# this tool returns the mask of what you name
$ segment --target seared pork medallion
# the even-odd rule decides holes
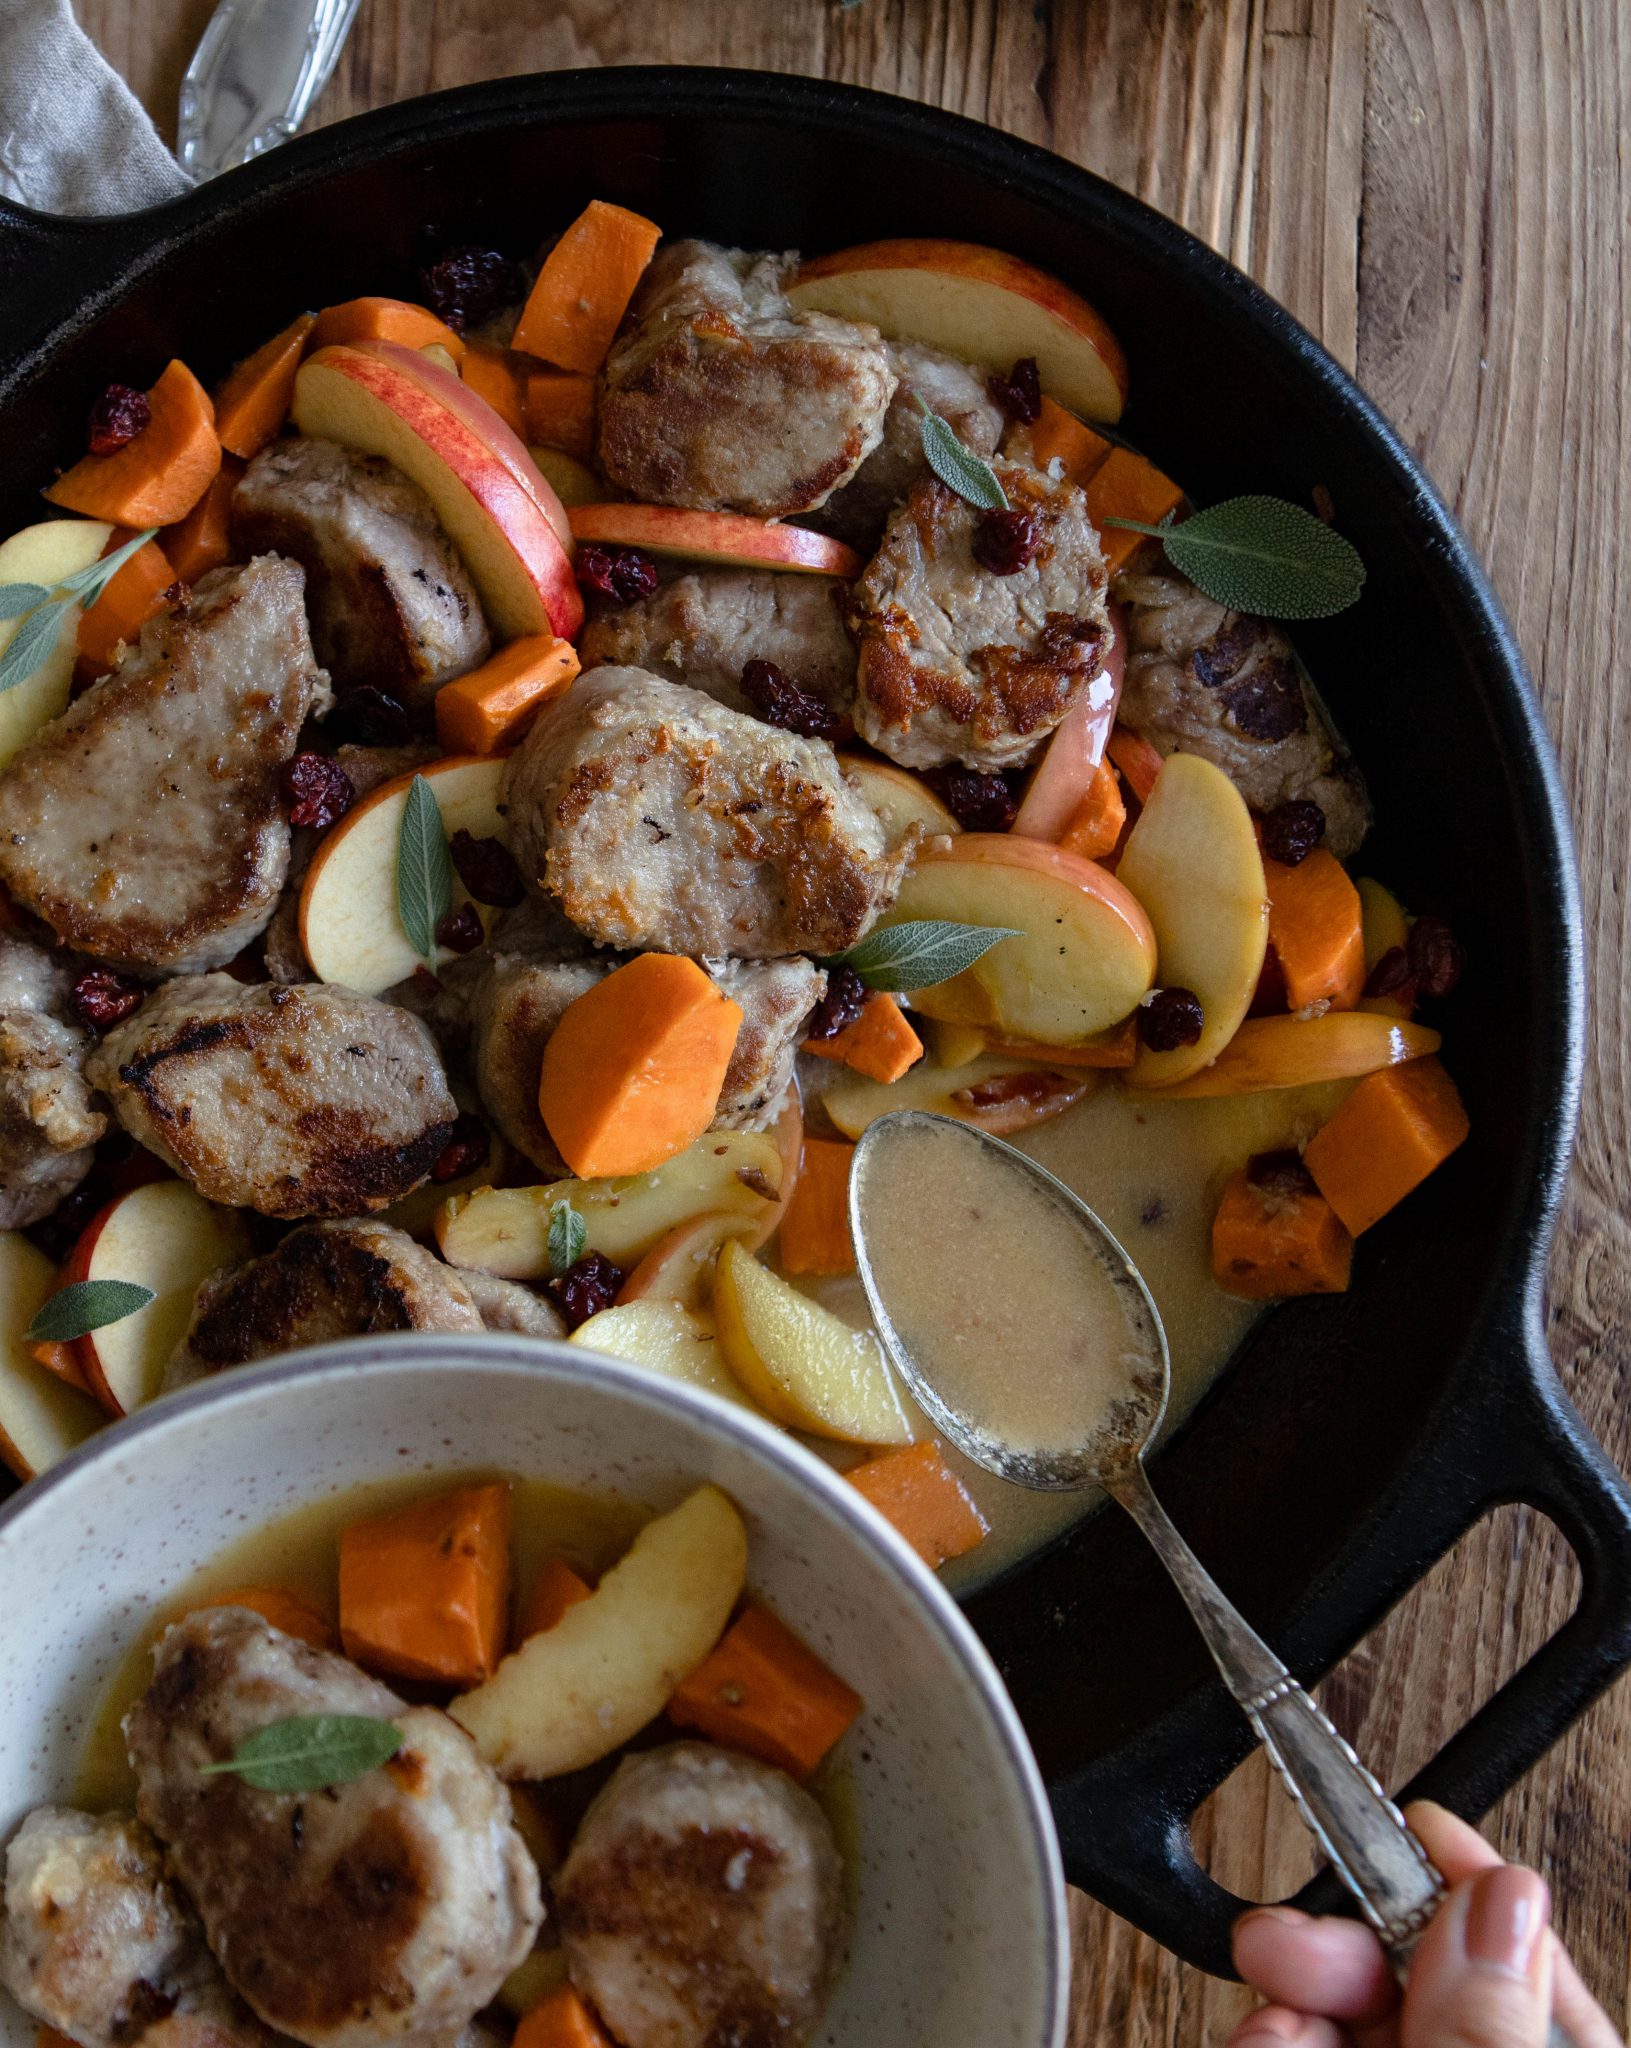
[[[853,590],[848,616],[860,648],[856,726],[861,736],[904,767],[927,768],[955,761],[986,772],[1015,766],[1031,758],[1104,665],[1110,641],[1104,561],[1079,488],[1012,464],[998,463],[995,470],[1013,509],[984,513],[932,478],[919,480],[890,520],[881,547]],[[986,542],[996,521],[1020,537],[1016,555],[995,565]]]
[[[793,1079],[797,1053],[812,1013],[826,991],[827,975],[805,958],[766,961],[703,961],[715,984],[743,1011],[742,1020],[719,1096],[714,1120],[719,1127],[756,1130],[768,1127],[778,1115]]]
[[[513,1824],[509,1795],[463,1732],[438,1708],[411,1706],[346,1660],[296,1641],[242,1608],[225,1607],[195,1612],[168,1630],[157,1646],[152,1684],[125,1721],[140,1817],[160,1840],[230,1982],[265,2023],[311,2048],[377,2048],[388,2042],[430,2048],[453,2035],[487,2005],[531,1946],[543,1919],[537,1870]],[[209,1774],[270,1721],[318,1714],[365,1716],[395,1722],[402,1744],[387,1766],[313,1794],[260,1791],[232,1771]]]
[[[611,348],[601,377],[597,452],[604,472],[623,491],[646,502],[778,517],[812,511],[855,474],[880,440],[896,377],[878,331],[822,314],[796,314],[782,292],[792,259],[683,240],[667,247],[651,262],[630,309],[631,324]]]
[[[312,644],[338,692],[366,686],[387,692],[427,726],[439,686],[479,664],[491,652],[488,630],[475,586],[421,488],[384,461],[321,439],[288,438],[276,441],[252,461],[233,494],[232,539],[246,553],[269,552],[292,558],[305,569]]]
[[[44,1219],[82,1182],[92,1163],[94,1145],[106,1129],[106,1119],[96,1107],[82,1070],[87,1037],[69,1018],[66,1005],[71,976],[66,966],[15,933],[0,932],[0,1229],[16,1228]]]
[[[702,691],[731,710],[764,715],[744,685],[742,677],[750,662],[768,662],[840,722],[851,720],[857,656],[842,621],[840,605],[847,587],[837,578],[762,570],[719,569],[678,575],[661,583],[653,595],[624,605],[598,604],[579,641],[585,668],[607,665],[635,667]]]
[[[616,959],[534,960],[520,954],[499,954],[477,984],[470,1003],[471,1067],[483,1109],[505,1140],[548,1177],[564,1174],[567,1168],[538,1111],[539,1076],[544,1048],[568,1005],[604,977]]]
[[[1325,844],[1342,859],[1356,852],[1369,826],[1369,808],[1361,776],[1340,751],[1283,630],[1272,622],[1233,611],[1203,594],[1181,575],[1147,572],[1123,574],[1115,588],[1127,616],[1128,650],[1120,714],[1126,724],[1163,752],[1196,752],[1220,766],[1255,809],[1266,813],[1292,801],[1316,803],[1323,815]]]
[[[217,569],[201,579],[186,606],[161,612],[143,627],[139,648],[19,751],[0,777],[0,882],[64,942],[119,968],[143,974],[190,972],[224,964],[261,932],[271,917],[288,871],[291,838],[279,781],[305,719],[329,704],[328,684],[313,655],[302,601],[304,578],[296,563],[263,556],[243,567]]]
[[[877,817],[846,779],[830,747],[724,709],[703,694],[635,669],[602,666],[543,709],[508,768],[505,789],[514,848],[528,879],[549,893],[577,926],[603,945],[747,958],[840,951],[860,937],[892,899],[899,876]]]
[[[419,1020],[393,1006],[336,986],[245,985],[224,974],[173,980],[105,1038],[88,1063],[89,1077],[106,1093],[126,1130],[214,1201],[286,1219],[380,1209],[427,1178],[452,1129],[456,1111],[432,1036]]]
[[[748,1757],[687,1741],[626,1759],[587,1813],[553,1888],[563,1943],[574,1978],[624,2048],[720,2048],[720,2043],[799,2043],[808,2039],[820,2015],[840,1954],[844,1924],[840,1865],[829,1824],[814,1801],[784,1774]]]

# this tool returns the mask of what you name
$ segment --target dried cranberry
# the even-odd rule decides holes
[[[742,691],[759,717],[773,726],[808,738],[834,740],[844,734],[848,722],[821,699],[794,682],[776,663],[754,658],[744,665],[741,676]]]
[[[1156,991],[1142,1003],[1136,1014],[1139,1036],[1150,1051],[1165,1052],[1196,1044],[1200,1037],[1204,1022],[1204,1011],[1199,997],[1187,988],[1172,986]]]
[[[1035,515],[1017,507],[984,512],[976,526],[971,546],[975,561],[993,574],[1004,576],[1019,573],[1033,561],[1041,544],[1041,526]]]
[[[421,288],[428,303],[448,325],[460,332],[487,319],[523,296],[520,273],[514,263],[496,250],[474,246],[449,249],[420,273]]]
[[[73,983],[70,995],[70,1006],[81,1022],[94,1029],[106,1029],[130,1015],[141,1005],[147,991],[144,985],[130,978],[105,969],[90,970]]]
[[[110,455],[127,445],[150,425],[151,407],[146,394],[125,384],[113,383],[104,390],[91,409],[88,426],[89,451],[96,456]]]
[[[1428,913],[1417,917],[1408,934],[1406,954],[1410,969],[1422,997],[1437,999],[1448,995],[1459,982],[1465,966],[1465,953],[1446,922],[1435,915]]]
[[[1326,821],[1324,812],[1317,803],[1307,800],[1291,800],[1263,816],[1261,821],[1263,850],[1270,858],[1283,865],[1293,867],[1300,865],[1318,846],[1325,833]]]
[[[1016,423],[1024,425],[1034,423],[1040,415],[1042,397],[1038,364],[1036,358],[1020,358],[1007,374],[995,373],[988,379],[988,392],[992,399]]]
[[[960,767],[951,767],[944,771],[939,781],[947,804],[964,830],[979,832],[999,832],[1008,830],[1018,813],[1018,799],[1003,776]]]
[[[1416,985],[1404,947],[1394,946],[1389,948],[1380,955],[1365,982],[1363,992],[1366,997],[1388,997],[1410,1005],[1415,999]]]
[[[823,1042],[833,1039],[860,1017],[868,992],[858,973],[846,964],[828,968],[826,991],[812,1013],[805,1032],[806,1039]]]
[[[345,770],[331,757],[306,750],[295,755],[283,768],[280,780],[282,791],[290,806],[289,821],[294,826],[325,830],[348,812],[355,800],[355,788]]]
[[[475,901],[494,907],[509,908],[520,904],[524,895],[524,883],[514,858],[499,839],[477,837],[461,827],[451,836],[450,855],[455,871]]]
[[[625,1273],[601,1253],[591,1252],[584,1255],[563,1275],[548,1281],[547,1287],[569,1328],[574,1330],[596,1313],[612,1304],[625,1281]]]
[[[398,699],[374,685],[362,685],[341,694],[325,727],[326,736],[337,741],[367,746],[392,746],[406,744],[413,737],[413,726],[408,712]]]
[[[93,1175],[65,1198],[50,1215],[25,1229],[25,1234],[35,1246],[54,1262],[59,1263],[68,1255],[86,1225],[108,1198],[104,1179],[93,1171]]]
[[[1247,1163],[1246,1178],[1248,1186],[1260,1193],[1281,1196],[1302,1196],[1316,1192],[1315,1184],[1299,1153],[1294,1149],[1287,1148],[1253,1155]]]
[[[490,1152],[490,1134],[484,1122],[472,1113],[461,1113],[456,1118],[447,1142],[432,1168],[431,1179],[438,1184],[447,1184],[477,1170],[487,1163]]]
[[[481,919],[473,904],[467,902],[441,919],[436,927],[435,936],[438,943],[459,954],[469,954],[482,944],[485,934]]]
[[[633,547],[585,542],[578,547],[575,557],[575,573],[581,588],[625,604],[653,595],[658,586],[659,574],[656,563]]]
[[[1290,661],[1271,656],[1259,662],[1248,674],[1223,686],[1219,693],[1236,728],[1251,738],[1269,745],[1306,730],[1308,721],[1307,703],[1297,671]]]

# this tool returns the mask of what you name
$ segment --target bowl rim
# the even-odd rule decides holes
[[[555,1340],[495,1331],[440,1333],[417,1331],[344,1339],[229,1371],[155,1400],[96,1434],[0,1504],[0,1561],[59,1493],[95,1466],[204,1412],[240,1410],[236,1426],[250,1426],[268,1398],[290,1400],[305,1383],[446,1374],[452,1380],[469,1365],[497,1368],[530,1383],[548,1377],[610,1391],[652,1409],[676,1414],[776,1472],[778,1478],[816,1498],[849,1543],[867,1551],[896,1580],[945,1655],[967,1674],[1025,1819],[1031,1874],[1041,1888],[1044,1930],[1043,1981],[1047,2032],[1035,2048],[1062,2048],[1069,2017],[1069,1922],[1062,1858],[1050,1802],[1028,1739],[990,1654],[946,1588],[900,1534],[828,1465],[775,1424],[706,1391],[619,1359]]]

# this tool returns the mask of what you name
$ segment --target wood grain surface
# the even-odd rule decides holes
[[[1222,249],[1289,305],[1361,379],[1417,450],[1488,560],[1540,686],[1574,803],[1593,971],[1595,1021],[1581,1141],[1551,1278],[1553,1353],[1575,1399],[1623,1466],[1631,1461],[1631,1035],[1624,765],[1631,742],[1631,665],[1618,617],[1631,606],[1631,232],[1631,18],[1621,0],[860,0],[469,0],[364,0],[362,18],[318,118],[330,119],[436,88],[543,68],[635,62],[730,63],[828,76],[923,98],[1044,144],[1128,187]],[[1491,1518],[1324,1685],[1326,1704],[1384,1776],[1401,1782],[1561,1622],[1575,1597],[1572,1561],[1544,1524],[1515,1509]],[[1561,1927],[1590,1982],[1623,2030],[1631,2010],[1631,1689],[1623,1684],[1489,1818],[1491,1838],[1553,1879]],[[1243,1993],[1190,1970],[1084,1899],[1076,1907],[1076,2043],[1216,2043],[1244,2008]],[[1256,1898],[1283,1896],[1312,1867],[1306,1837],[1259,1761],[1240,1770],[1197,1818],[1198,1849],[1222,1881]],[[164,123],[213,0],[78,0],[80,16]]]

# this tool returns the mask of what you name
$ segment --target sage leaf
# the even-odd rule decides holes
[[[115,1279],[76,1282],[54,1293],[44,1302],[25,1333],[27,1341],[55,1342],[69,1341],[128,1317],[155,1299],[154,1290],[138,1284]]]
[[[396,869],[396,890],[399,919],[413,949],[427,962],[433,961],[437,950],[436,929],[452,908],[452,867],[441,810],[431,786],[422,775],[415,774],[409,789],[399,833]]]
[[[875,930],[844,953],[823,964],[849,966],[869,989],[895,993],[925,988],[953,978],[980,959],[991,948],[1007,937],[1020,935],[1016,929],[989,927],[944,920],[915,920]]]
[[[919,394],[912,395],[921,415],[920,432],[924,458],[938,479],[960,497],[980,510],[1005,510],[1009,503],[1000,480],[990,465],[962,443],[948,422],[929,408]]]
[[[268,1724],[243,1741],[232,1758],[201,1767],[204,1775],[235,1773],[257,1790],[278,1793],[317,1791],[355,1780],[390,1760],[402,1746],[402,1732],[393,1722],[364,1716],[325,1714],[292,1717]]]
[[[547,1253],[554,1277],[564,1276],[583,1256],[588,1229],[585,1220],[568,1199],[552,1204],[547,1236]]]
[[[20,616],[32,610],[51,594],[45,587],[27,582],[0,586],[0,621]]]
[[[62,580],[59,588],[75,595],[87,609],[102,593],[115,574],[158,533],[158,528],[152,527],[142,531],[111,554],[102,557]]]
[[[12,689],[33,675],[55,647],[64,617],[74,600],[64,596],[40,604],[25,617],[0,655],[0,693]]]
[[[1360,555],[1350,542],[1302,507],[1271,495],[1246,495],[1221,502],[1180,522],[1167,521],[1158,526],[1110,516],[1103,523],[1160,538],[1170,564],[1213,601],[1238,611],[1283,620],[1315,619],[1339,612],[1356,602],[1366,574]]]

